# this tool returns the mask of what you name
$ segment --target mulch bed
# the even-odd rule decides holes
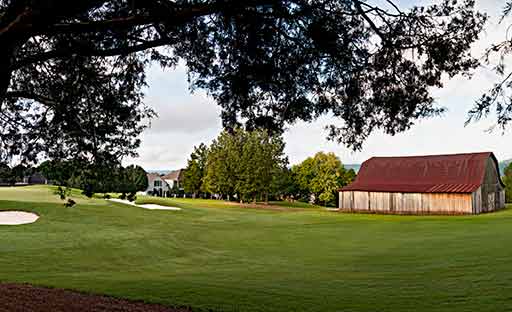
[[[171,308],[160,305],[143,303],[97,295],[86,294],[67,290],[38,287],[25,284],[0,284],[0,312],[79,312],[77,311],[98,312],[110,311],[119,312],[187,312],[192,310],[182,308]]]

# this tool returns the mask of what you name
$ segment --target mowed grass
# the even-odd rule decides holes
[[[512,305],[512,209],[480,216],[392,216],[341,214],[313,208],[279,211],[245,208],[209,200],[139,198],[139,202],[151,202],[182,207],[182,211],[151,211],[97,199],[85,199],[75,194],[76,208],[65,208],[49,187],[24,187],[20,188],[0,188],[0,210],[23,210],[37,212],[42,217],[34,224],[18,226],[0,226],[0,281],[33,283],[39,285],[72,289],[175,306],[189,306],[197,310],[230,311],[503,311]]]

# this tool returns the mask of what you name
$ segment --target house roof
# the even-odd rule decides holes
[[[479,153],[399,157],[374,157],[364,162],[354,182],[340,190],[345,191],[364,191],[418,193],[471,193],[477,190],[483,182],[486,169],[487,161],[490,157],[498,167],[498,163],[493,153],[489,152]]]
[[[165,180],[170,180],[177,181],[181,179],[181,177],[183,169],[178,169],[180,170],[175,170],[171,171],[167,174],[162,177]]]
[[[157,178],[161,178],[161,175],[158,173],[147,173],[148,178],[153,178],[153,179]]]

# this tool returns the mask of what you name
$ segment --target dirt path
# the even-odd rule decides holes
[[[191,310],[185,309],[177,309],[166,307],[161,305],[149,304],[96,295],[90,295],[72,291],[57,289],[51,289],[31,286],[24,284],[0,284],[0,312],[80,312],[84,311],[91,312],[104,312],[108,311],[119,312],[185,312]]]

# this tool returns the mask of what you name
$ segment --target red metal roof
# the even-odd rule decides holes
[[[341,190],[344,191],[363,191],[386,192],[425,193],[470,193],[476,191],[484,181],[487,160],[491,157],[498,168],[497,160],[491,152],[479,153],[443,155],[397,157],[373,157],[363,163],[355,181]]]

